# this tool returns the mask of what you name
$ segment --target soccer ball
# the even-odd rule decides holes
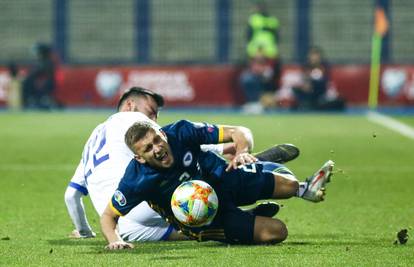
[[[203,181],[197,180],[192,180],[183,183],[177,187],[172,196],[171,201],[171,208],[177,220],[183,224],[190,227],[199,227],[209,225],[213,220],[217,212],[218,206],[218,198],[214,190],[210,185]]]

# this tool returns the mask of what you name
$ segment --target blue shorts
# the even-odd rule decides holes
[[[248,205],[253,204],[259,200],[272,198],[275,185],[274,173],[291,173],[287,168],[280,164],[268,162],[256,162],[256,163],[244,166],[241,168],[224,173],[218,182],[210,182],[216,191],[219,198],[219,208],[216,217],[211,225],[205,231],[201,231],[201,240],[215,240],[230,243],[249,244],[253,243],[255,216],[247,212],[242,211],[238,206]]]

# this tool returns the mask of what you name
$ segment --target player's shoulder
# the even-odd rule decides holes
[[[165,131],[168,131],[177,130],[183,127],[187,127],[193,123],[188,120],[186,120],[182,119],[184,120],[179,120],[173,123],[164,126],[161,128]]]
[[[87,145],[91,140],[95,139],[97,134],[105,127],[105,122],[103,122],[99,124],[94,128],[89,136],[88,140],[85,145]]]
[[[117,112],[109,117],[107,121],[110,122],[122,122],[129,121],[133,122],[142,121],[150,121],[150,119],[144,114],[140,112]]]
[[[174,122],[176,123],[169,124],[161,128],[166,132],[184,132],[209,126],[207,123],[199,122],[194,122],[187,120],[183,120],[185,119]]]
[[[179,139],[187,138],[191,137],[194,133],[195,129],[199,127],[197,123],[192,122],[188,120],[180,120],[176,122],[165,126],[161,128],[167,135],[170,139],[173,135],[174,136]]]
[[[118,139],[121,135],[122,139],[124,135],[128,128],[134,124],[136,122],[146,121],[150,121],[150,120],[147,116],[140,112],[119,112],[110,116],[104,123],[107,130],[108,135],[114,137],[112,138]]]

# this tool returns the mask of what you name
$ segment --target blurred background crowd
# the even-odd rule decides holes
[[[411,13],[414,8],[414,2],[407,0],[358,0],[340,1],[318,0],[279,0],[275,1],[251,0],[125,0],[121,1],[99,0],[1,0],[0,5],[0,50],[0,105],[14,109],[54,109],[66,107],[111,107],[123,90],[131,86],[142,86],[164,95],[169,107],[237,107],[246,112],[259,113],[267,110],[280,109],[307,111],[343,110],[348,106],[367,105],[375,9],[381,6],[388,19],[388,30],[383,37],[381,47],[381,77],[379,99],[381,105],[411,106],[414,102],[414,45],[414,32],[409,30],[414,23]]]

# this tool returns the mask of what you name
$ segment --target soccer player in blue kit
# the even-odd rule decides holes
[[[164,98],[160,95],[144,88],[132,87],[125,91],[119,99],[117,112],[94,128],[84,147],[83,154],[69,185],[65,192],[65,201],[70,217],[76,228],[70,236],[76,238],[88,238],[96,236],[88,222],[82,200],[84,196],[89,195],[95,209],[100,217],[119,183],[130,161],[134,155],[124,142],[124,136],[129,127],[138,121],[157,120],[160,108],[164,106]],[[118,221],[118,232],[125,241],[132,242],[156,241],[161,240],[174,240],[186,238],[186,236],[179,234],[157,213],[148,206],[147,202],[143,202]],[[258,159],[276,162],[285,162],[295,159],[299,154],[299,149],[289,144],[279,144],[255,155]],[[234,143],[202,146],[202,151],[211,151],[222,154],[229,158],[233,157],[235,152]],[[251,208],[250,212],[267,216],[273,216],[279,209],[277,203],[265,202]],[[249,137],[250,149],[253,145],[253,137],[249,129],[245,128],[246,133]]]
[[[242,128],[234,126],[219,126],[182,120],[162,128],[151,122],[137,122],[129,128],[125,135],[125,142],[135,155],[135,159],[130,162],[121,181],[110,202],[101,216],[101,229],[108,243],[107,249],[133,248],[133,245],[122,240],[116,230],[117,219],[121,216],[126,215],[130,210],[143,201],[147,201],[157,212],[177,229],[191,238],[201,240],[215,240],[228,243],[253,244],[278,243],[286,239],[288,234],[286,226],[281,220],[255,215],[241,210],[238,206],[253,204],[258,200],[267,199],[285,199],[295,196],[314,202],[323,201],[325,184],[329,181],[334,163],[329,160],[313,175],[304,182],[299,182],[290,170],[280,164],[259,161],[247,152],[248,148],[247,140]],[[198,228],[187,227],[176,220],[171,210],[170,201],[174,191],[182,182],[193,179],[204,180],[214,188],[219,198],[219,208],[216,216],[210,225]],[[233,141],[236,148],[236,155],[229,164],[214,153],[200,151],[200,144],[213,144]]]

